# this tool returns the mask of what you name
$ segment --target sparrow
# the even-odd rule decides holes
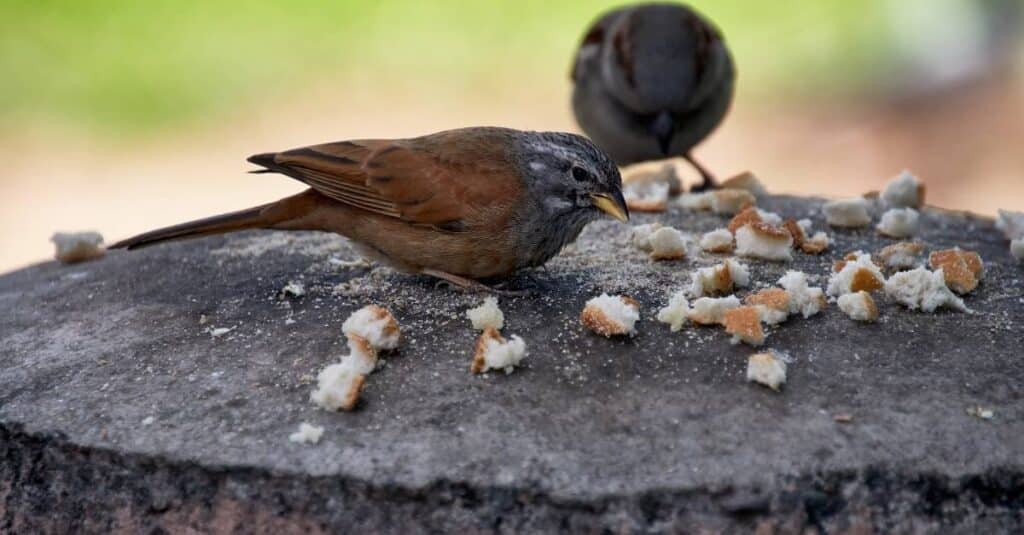
[[[533,132],[494,127],[473,127],[445,131],[408,139],[372,139],[335,142],[252,156],[247,161],[262,167],[252,173],[280,173],[310,186],[304,192],[264,205],[151,231],[116,243],[111,248],[134,249],[163,242],[252,229],[331,231],[351,239],[361,254],[403,271],[433,276],[465,288],[493,290],[476,279],[507,276],[520,269],[542,265],[577,238],[585,225],[605,214],[625,222],[630,217],[621,190],[621,178],[615,163],[588,139],[571,133]]]
[[[718,29],[686,5],[650,3],[615,9],[598,18],[586,32],[576,54],[571,74],[573,85],[572,104],[575,116],[582,130],[620,165],[681,155],[701,174],[703,182],[697,189],[716,187],[714,177],[691,156],[692,149],[715,129],[727,113],[734,94],[735,69],[730,53]]]

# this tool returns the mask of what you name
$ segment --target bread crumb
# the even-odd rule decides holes
[[[805,254],[822,254],[831,244],[831,239],[824,231],[818,231],[810,238],[804,241],[800,248]]]
[[[725,312],[741,306],[738,298],[734,296],[727,296],[729,297],[717,298],[703,297],[693,302],[692,308],[688,313],[688,319],[694,323],[700,325],[714,325],[723,323]]]
[[[1024,212],[1016,212],[1005,210],[999,210],[999,216],[996,221],[996,228],[1003,232],[1007,240],[1017,240],[1024,239]]]
[[[1012,240],[1010,247],[1011,255],[1019,262],[1024,263],[1024,238]]]
[[[289,297],[301,297],[305,295],[305,290],[304,285],[300,282],[289,281],[281,290],[278,297],[282,299]]]
[[[632,242],[634,246],[643,251],[650,252],[652,248],[650,240],[654,232],[662,228],[661,223],[649,223],[651,224],[637,225],[632,227]]]
[[[749,269],[743,264],[734,260],[726,260],[725,262],[712,267],[702,268],[693,272],[691,277],[690,296],[695,298],[710,295],[730,293],[737,287],[747,287],[750,283]]]
[[[102,245],[103,241],[102,235],[96,232],[85,232],[71,233],[57,232],[51,236],[50,240],[55,246],[55,259],[64,264],[73,264],[101,257],[105,254],[105,249]]]
[[[792,261],[791,251],[793,240],[792,236],[785,230],[762,223],[751,223],[739,228],[736,233],[736,254],[743,256],[780,261]]]
[[[319,426],[312,425],[305,422],[300,423],[298,431],[297,431],[289,435],[289,442],[308,444],[317,444],[321,438],[324,432],[324,428]]]
[[[924,204],[925,194],[925,186],[920,180],[908,171],[904,170],[901,174],[891,180],[886,186],[881,194],[881,198],[887,206],[897,208],[913,208],[918,209]]]
[[[852,319],[864,322],[875,322],[880,314],[874,300],[868,292],[864,291],[859,291],[854,293],[849,293],[842,295],[838,298],[838,305],[841,311]]]
[[[958,311],[968,311],[963,301],[959,298],[946,286],[944,274],[941,269],[933,272],[922,267],[913,270],[896,273],[885,283],[885,292],[888,297],[912,310],[920,309],[928,314],[943,306]]]
[[[685,241],[681,232],[671,227],[662,227],[655,231],[650,237],[649,241],[651,246],[650,257],[654,260],[676,260],[686,258],[686,246]]]
[[[342,357],[341,362],[363,375],[367,375],[371,373],[376,369],[378,362],[378,355],[376,349],[365,339],[356,335],[349,335],[348,340],[349,354]]]
[[[353,362],[343,362],[325,367],[317,376],[318,386],[310,395],[312,401],[326,410],[335,411],[351,411],[357,403],[365,381],[365,375],[360,373],[353,367]]]
[[[627,183],[623,188],[623,197],[630,211],[643,212],[662,212],[666,210],[670,187],[668,183],[649,182],[644,183]]]
[[[727,228],[721,228],[704,234],[700,241],[700,246],[703,251],[714,253],[727,253],[732,252],[734,247],[733,239],[733,235]]]
[[[967,414],[974,417],[985,420],[990,420],[994,418],[994,411],[980,406],[967,407],[966,412]]]
[[[885,278],[880,269],[874,262],[869,254],[858,251],[853,254],[853,259],[845,262],[841,269],[830,276],[827,292],[829,296],[837,297],[849,293],[863,291],[871,292],[882,289],[885,283]]]
[[[676,166],[671,163],[667,163],[659,167],[655,168],[648,166],[644,168],[631,168],[630,171],[623,176],[623,185],[627,187],[638,186],[648,184],[666,184],[668,187],[668,194],[671,196],[676,196],[682,193],[683,184],[677,173]]]
[[[471,372],[475,374],[483,373],[489,370],[503,370],[506,374],[510,374],[526,355],[526,344],[519,336],[512,336],[510,340],[504,339],[495,328],[487,327],[478,339],[475,348],[474,356],[471,366]]]
[[[912,269],[921,265],[922,257],[924,250],[924,244],[920,242],[911,242],[905,241],[892,244],[885,247],[873,255],[876,258],[886,267],[893,270],[905,270]]]
[[[820,254],[826,250],[831,244],[831,240],[826,233],[820,231],[816,232],[813,236],[809,236],[812,229],[812,222],[808,219],[804,219],[797,221],[792,219],[788,219],[783,222],[782,227],[793,237],[793,247],[799,249],[805,253],[810,254]]]
[[[155,417],[151,416],[147,416],[149,417],[144,418],[141,423],[143,426],[147,426],[152,425],[155,421]]]
[[[610,296],[603,293],[599,296],[591,299],[586,303],[579,319],[583,325],[594,332],[606,337],[621,335],[636,335],[635,325],[639,318],[639,305],[637,301],[626,296]]]
[[[658,321],[670,325],[670,331],[675,332],[680,331],[687,320],[690,312],[690,306],[684,291],[678,291],[671,296],[668,304],[664,307],[660,309],[656,317]]]
[[[214,338],[218,338],[232,331],[235,328],[233,327],[228,328],[224,327],[215,328],[211,326],[208,330],[209,334]]]
[[[750,171],[746,171],[723,181],[721,187],[727,189],[737,189],[749,191],[754,195],[759,197],[767,195],[768,191],[760,180]]]
[[[769,352],[753,354],[748,358],[747,373],[747,381],[754,382],[768,387],[777,392],[786,381],[787,366],[785,361],[774,353]]]
[[[833,416],[833,420],[838,423],[849,423],[853,421],[853,416],[848,413],[839,413]]]
[[[755,208],[756,211],[761,221],[771,226],[776,227],[781,226],[783,222],[783,218],[776,213],[760,209],[761,208]]]
[[[688,193],[681,195],[678,202],[684,208],[692,210],[710,210],[717,214],[735,214],[749,206],[756,204],[756,198],[749,191],[738,189],[719,189],[714,191],[699,193]]]
[[[395,319],[388,310],[376,305],[368,305],[353,313],[343,324],[342,331],[347,335],[355,335],[365,339],[377,350],[388,350],[396,348],[400,341],[400,332],[399,327]]]
[[[984,263],[976,252],[962,250],[958,248],[931,252],[929,256],[929,265],[933,270],[942,269],[947,287],[961,295],[969,293],[977,287],[984,274]]]
[[[784,220],[782,227],[788,232],[789,232],[793,239],[793,246],[800,249],[807,237],[807,232],[804,226],[800,224],[795,220],[791,219]]]
[[[869,204],[867,200],[860,197],[854,198],[835,200],[824,204],[823,209],[827,224],[835,227],[854,228],[868,226],[871,222],[871,218],[869,214]]]
[[[895,208],[887,211],[882,215],[880,223],[876,227],[880,234],[892,238],[905,238],[917,235],[920,229],[919,218],[918,212],[912,208]]]
[[[728,310],[724,313],[722,322],[727,332],[733,335],[732,343],[737,344],[741,341],[753,346],[758,346],[763,344],[765,337],[763,329],[761,325],[761,316],[757,307],[751,306],[742,306]]]
[[[490,296],[485,298],[482,304],[477,307],[467,310],[466,314],[472,325],[473,329],[482,331],[488,328],[492,328],[498,330],[502,329],[504,325],[504,317],[503,313],[498,306],[498,301],[496,297]]]
[[[791,309],[791,298],[789,293],[785,290],[777,288],[769,288],[748,296],[744,299],[744,303],[749,306],[757,307],[759,312],[761,321],[769,325],[777,325],[787,320]]]
[[[733,217],[728,224],[727,229],[730,233],[735,234],[739,229],[748,224],[763,222],[759,211],[754,206],[750,206],[740,212]]]
[[[823,290],[817,287],[809,287],[806,274],[802,272],[790,270],[778,282],[790,296],[790,313],[801,313],[804,318],[808,318],[819,313],[827,304]]]

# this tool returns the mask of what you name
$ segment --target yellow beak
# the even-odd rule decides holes
[[[623,222],[627,222],[629,219],[628,209],[624,200],[620,194],[613,195],[601,193],[590,194],[594,206],[611,216]]]

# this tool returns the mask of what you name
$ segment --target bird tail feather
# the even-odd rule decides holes
[[[121,241],[109,246],[110,249],[136,249],[164,242],[189,238],[193,238],[250,229],[267,228],[278,222],[271,216],[269,208],[277,203],[268,204],[179,224],[147,232]]]

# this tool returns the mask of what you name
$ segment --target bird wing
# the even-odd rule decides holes
[[[327,197],[370,212],[401,219],[410,223],[434,226],[444,230],[460,230],[496,209],[495,199],[517,198],[521,182],[507,162],[502,144],[475,136],[460,135],[458,130],[407,140],[361,140],[330,143],[252,157],[250,161],[303,182]]]

